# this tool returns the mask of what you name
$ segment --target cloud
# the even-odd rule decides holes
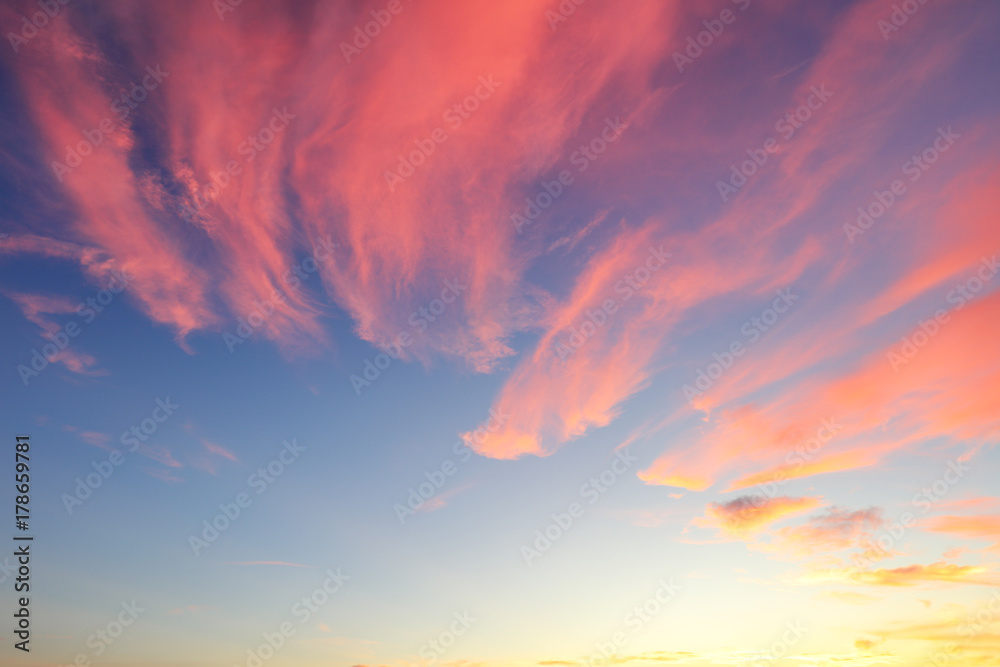
[[[694,521],[695,525],[718,528],[721,534],[742,538],[750,537],[764,530],[772,524],[785,518],[806,512],[821,505],[822,499],[815,497],[785,497],[765,498],[746,496],[741,496],[725,503],[710,503],[706,508],[705,516]]]
[[[210,474],[215,475],[221,464],[223,459],[234,462],[238,462],[236,455],[221,445],[205,437],[200,437],[201,450],[187,454],[185,458],[194,467]],[[188,432],[194,432],[197,428],[192,425],[185,425]]]
[[[717,311],[721,301],[757,299],[812,273],[831,288],[861,261],[830,243],[842,230],[813,218],[847,195],[838,184],[850,175],[864,196],[888,164],[878,154],[903,116],[963,53],[957,27],[942,21],[932,49],[915,22],[887,48],[872,26],[882,7],[860,2],[845,10],[819,9],[801,19],[822,38],[815,56],[795,65],[741,72],[757,83],[751,113],[703,118],[699,109],[725,110],[720,86],[665,82],[661,65],[704,17],[699,7],[651,3],[626,13],[599,9],[574,14],[572,32],[547,30],[544,1],[459,11],[449,6],[442,25],[435,3],[412,7],[399,17],[414,28],[388,33],[347,68],[335,45],[365,11],[347,4],[322,2],[309,21],[283,1],[240,9],[239,21],[193,21],[189,6],[111,3],[96,9],[95,23],[122,27],[112,60],[98,35],[60,15],[20,57],[18,72],[33,133],[49,166],[104,122],[103,137],[70,173],[31,175],[40,191],[56,193],[72,215],[37,235],[14,234],[0,243],[0,252],[76,260],[95,274],[114,264],[135,276],[127,298],[153,322],[168,327],[187,350],[192,333],[229,331],[256,310],[269,313],[254,331],[290,355],[322,353],[332,346],[324,321],[339,310],[348,315],[359,338],[381,347],[414,330],[410,315],[434,300],[448,279],[468,286],[453,306],[416,335],[402,356],[425,363],[444,355],[478,372],[511,371],[495,400],[515,417],[480,453],[498,458],[545,454],[613,420],[672,357],[680,326]],[[942,187],[942,198],[973,201],[963,232],[945,229],[946,215],[914,223],[933,232],[894,254],[902,271],[868,303],[849,303],[841,326],[823,318],[783,349],[734,371],[698,403],[709,412],[789,376],[852,344],[859,322],[873,322],[967,264],[968,253],[997,237],[988,224],[989,199]],[[732,142],[767,128],[823,83],[835,94],[733,201],[682,211],[672,205],[674,195],[713,181],[733,157]],[[669,451],[642,475],[646,481],[704,490],[720,476],[732,441],[711,433],[686,452]],[[620,298],[615,283],[641,263],[647,243],[665,244],[675,256],[620,311],[565,360],[553,354],[606,298]],[[561,196],[521,235],[507,222],[563,168],[574,174],[573,197]],[[885,446],[826,453],[798,472],[811,475],[873,464],[891,449]],[[618,116],[629,128],[584,171],[570,157]],[[167,73],[131,114],[120,115],[114,100],[148,69]],[[404,180],[390,188],[385,178],[438,127],[448,135]],[[765,406],[752,406],[773,429],[751,442],[767,448],[767,437],[801,425]],[[708,84],[729,80],[731,63],[708,55],[697,64]],[[337,253],[301,278],[304,258],[329,239],[339,245]],[[468,98],[478,107],[459,125],[447,121],[447,111]],[[747,475],[785,470],[757,451]],[[897,211],[926,204],[931,188],[912,193]],[[917,268],[927,249],[941,250],[942,262],[924,270]],[[63,363],[85,373],[93,361],[79,355]],[[556,250],[582,250],[583,238],[594,247],[560,262]],[[539,339],[516,359],[513,340]],[[482,78],[491,81],[489,98],[475,100]],[[747,36],[732,32],[733,49],[750,47]],[[959,164],[936,171],[944,179],[969,167]],[[220,81],[228,82],[225,96],[204,95]],[[921,23],[948,10],[925,6]],[[579,68],[580,48],[589,54],[585,72]],[[247,140],[258,135],[269,138],[259,149]]]
[[[872,542],[875,532],[886,523],[879,508],[852,511],[831,506],[825,513],[811,517],[803,524],[783,527],[771,533],[769,541],[760,543],[755,547],[762,551],[777,554],[786,558],[801,559],[820,554],[828,555],[834,552],[856,549],[864,549]]]
[[[495,458],[516,458],[524,454],[549,455],[561,444],[583,435],[588,429],[606,425],[619,415],[618,405],[645,385],[649,374],[644,370],[658,346],[665,317],[660,293],[669,283],[668,251],[657,236],[655,226],[649,225],[641,229],[622,232],[611,246],[591,258],[564,304],[550,303],[544,332],[533,353],[512,372],[494,403],[496,408],[511,417],[481,446],[465,433],[466,442],[480,453]],[[633,277],[638,270],[641,281],[636,284]],[[599,384],[587,379],[600,376]]]
[[[42,331],[46,341],[37,348],[45,359],[54,363],[60,363],[71,372],[87,376],[99,376],[106,375],[107,371],[97,367],[97,362],[94,357],[77,349],[68,334],[62,332],[63,326],[47,315],[64,315],[77,312],[77,305],[67,298],[63,297],[11,292],[3,292],[7,297],[17,303],[26,319],[37,325]],[[68,341],[65,347],[60,347],[55,343],[56,334],[64,336]],[[32,361],[26,358],[27,365],[31,365]],[[51,353],[45,350],[51,348]]]
[[[225,448],[221,445],[205,438],[201,438],[201,442],[206,451],[214,455],[222,457],[234,462],[239,461],[235,454]]]
[[[873,639],[865,638],[860,638],[855,640],[854,645],[857,649],[864,651],[870,651],[885,642],[884,638],[877,638]]]
[[[917,564],[889,569],[859,570],[855,568],[830,569],[804,575],[798,580],[803,583],[824,583],[841,582],[875,586],[898,587],[909,587],[917,584],[936,583],[991,585],[997,585],[1000,580],[993,576],[988,568],[982,566],[962,565],[940,562],[927,565]]]
[[[648,482],[701,490],[717,479],[734,472],[739,476],[729,485],[732,489],[816,474],[839,472],[877,465],[891,453],[935,437],[944,437],[950,443],[973,450],[1000,436],[994,416],[1000,408],[1000,397],[989,388],[1000,379],[1000,356],[988,342],[986,333],[1000,317],[1000,292],[993,292],[954,310],[929,343],[897,372],[887,360],[888,353],[898,351],[898,340],[867,356],[832,380],[818,376],[787,386],[771,400],[763,403],[749,401],[721,411],[692,446],[665,454],[639,475]],[[794,455],[815,435],[817,427],[832,414],[843,426],[833,443],[819,447],[811,456]],[[764,356],[754,363],[769,364],[773,359]],[[916,324],[908,324],[905,333],[912,333]],[[794,457],[794,463],[775,463]]]
[[[82,431],[76,426],[67,424],[62,427],[64,431],[74,433],[83,441],[94,446],[110,451],[114,449],[110,446],[111,436],[105,433],[93,431]]]
[[[938,533],[956,535],[971,539],[989,540],[992,544],[989,548],[994,551],[1000,549],[1000,514],[982,514],[980,515],[967,515],[963,516],[947,515],[936,516],[925,521],[920,524],[923,529]]]
[[[86,443],[106,449],[108,444],[111,440],[111,436],[109,434],[92,431],[79,431],[78,436]]]

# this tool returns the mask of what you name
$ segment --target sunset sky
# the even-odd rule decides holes
[[[2,506],[14,509],[13,436],[31,435],[31,653],[15,650],[13,517],[5,514],[0,569],[4,616],[0,664],[156,667],[491,667],[635,665],[814,667],[1000,666],[1000,41],[1000,4],[989,0],[634,0],[373,0],[185,0],[173,1],[9,0],[0,5],[0,322]]]

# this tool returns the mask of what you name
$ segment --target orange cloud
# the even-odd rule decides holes
[[[918,564],[890,569],[881,569],[862,571],[850,568],[834,569],[813,572],[799,577],[801,583],[824,583],[843,582],[876,586],[905,587],[925,583],[962,583],[982,585],[997,585],[998,578],[986,576],[990,571],[987,567],[968,565],[964,566],[942,562],[937,562],[927,565]]]
[[[993,542],[992,549],[996,550],[1000,545],[1000,513],[990,515],[982,515],[960,516],[950,515],[936,516],[922,523],[921,528],[939,533],[958,535],[969,538],[989,540]]]
[[[757,485],[782,482],[793,479],[848,470],[853,470],[874,465],[879,461],[878,453],[867,449],[861,449],[847,450],[820,457],[813,461],[778,465],[766,470],[751,474],[735,480],[728,485],[727,491],[734,491]]]
[[[893,176],[871,152],[881,145],[901,101],[919,89],[896,75],[895,59],[905,52],[919,61],[917,78],[925,83],[935,80],[960,51],[941,43],[929,53],[917,29],[900,41],[898,53],[889,53],[867,29],[883,9],[875,3],[858,3],[846,14],[804,80],[828,82],[835,94],[807,128],[774,161],[781,174],[770,180],[763,176],[741,192],[735,206],[715,226],[736,229],[748,220],[762,219],[769,223],[767,239],[791,244],[810,237],[827,248],[813,268],[824,276],[804,299],[805,320],[795,319],[744,357],[697,400],[696,408],[708,413],[708,423],[682,447],[673,446],[639,476],[648,482],[702,489],[731,474],[730,491],[765,482],[876,466],[888,453],[935,436],[981,441],[997,435],[990,421],[995,395],[977,378],[993,373],[999,357],[986,347],[982,328],[996,322],[995,305],[964,305],[915,360],[895,374],[884,357],[939,306],[953,307],[944,301],[948,288],[972,274],[1000,245],[994,213],[1000,203],[1000,173],[986,152],[974,146],[986,132],[983,126],[965,127],[966,152],[948,154],[952,161],[910,189],[905,200],[852,248],[841,234],[807,226],[805,213],[818,214],[814,206],[827,192],[829,180],[848,170],[864,170],[864,183],[880,183]],[[833,416],[847,425],[835,442],[807,460],[790,466],[781,462],[792,449],[809,439],[821,419]],[[870,138],[869,146],[852,146],[817,160],[833,137],[859,132]],[[888,336],[870,331],[919,299],[933,303],[929,310],[909,310]],[[972,370],[975,386],[966,386],[961,372],[950,371],[952,353]],[[873,267],[875,263],[892,268],[883,279]],[[895,215],[917,234],[903,234]],[[858,165],[879,165],[879,174]],[[859,204],[871,193],[858,192]],[[914,392],[920,385],[935,389]],[[863,290],[856,282],[865,274]]]
[[[725,410],[714,419],[708,432],[686,450],[668,452],[639,476],[648,482],[674,485],[679,479],[699,480],[699,488],[736,468],[785,458],[810,438],[820,421],[833,413],[844,426],[833,444],[825,445],[812,456],[797,456],[795,465],[773,463],[751,473],[743,472],[730,486],[733,490],[770,481],[840,471],[875,465],[889,453],[937,436],[974,448],[1000,436],[995,417],[1000,410],[1000,394],[990,389],[1000,381],[1000,358],[987,333],[1000,322],[1000,292],[993,292],[952,311],[949,319],[903,369],[896,373],[885,358],[894,345],[870,355],[838,379],[827,380],[817,377],[788,387],[788,392],[763,405],[750,404]]]
[[[725,503],[710,503],[703,518],[695,519],[694,524],[705,527],[717,527],[720,532],[731,536],[743,538],[758,533],[772,524],[787,517],[803,513],[820,506],[822,502],[821,498],[809,497],[794,498],[790,497],[760,498],[742,496]]]

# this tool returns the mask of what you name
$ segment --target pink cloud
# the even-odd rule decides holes
[[[772,524],[785,518],[806,512],[822,505],[822,499],[813,497],[781,497],[756,499],[748,496],[742,496],[724,503],[710,503],[706,508],[705,516],[694,520],[694,525],[717,528],[721,534],[736,537],[747,537],[760,532]]]

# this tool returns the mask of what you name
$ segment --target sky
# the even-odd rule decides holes
[[[1000,345],[999,4],[985,0],[686,1],[512,0],[506,2],[181,0],[174,2],[11,0],[0,4],[0,372],[4,507],[15,505],[15,436],[30,437],[31,652],[19,651],[11,623],[0,638],[3,665],[486,667],[652,665],[813,667],[1000,665]],[[4,616],[16,613],[14,541],[0,551]]]

